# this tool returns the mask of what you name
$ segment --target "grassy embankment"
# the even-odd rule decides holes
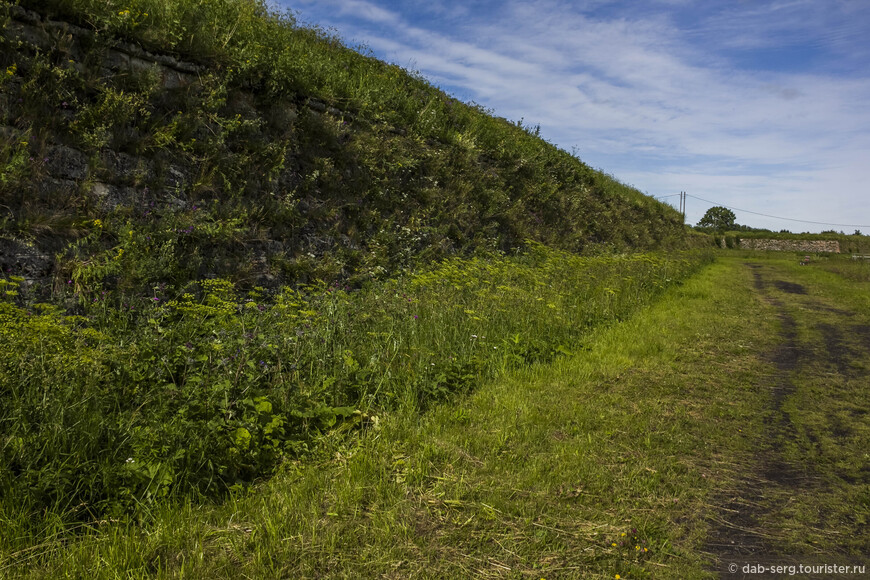
[[[591,327],[623,316],[696,267],[702,258],[648,256],[581,258],[537,245],[539,241],[573,252],[681,244],[685,235],[674,210],[595,170],[539,138],[533,131],[452,99],[419,77],[351,50],[321,30],[298,26],[292,15],[273,12],[263,2],[111,2],[36,0],[20,3],[38,13],[26,13],[6,2],[0,3],[0,123],[0,187],[3,284],[0,430],[4,519],[13,545],[23,548],[71,524],[139,515],[181,498],[214,498],[270,475],[284,460],[304,455],[321,432],[371,427],[377,414],[400,408],[425,408],[511,368],[552,359]],[[165,87],[161,66],[116,67],[119,41],[190,61],[201,67],[188,84]],[[37,261],[27,281],[14,276],[21,256]],[[60,18],[83,28],[74,31],[47,18]]]
[[[78,531],[113,521],[151,521],[155,513],[184,501],[207,502],[270,476],[280,464],[318,449],[324,435],[372,429],[387,412],[418,412],[505,372],[564,355],[590,328],[622,318],[695,269],[705,258],[649,255],[580,258],[539,244],[588,253],[681,245],[686,236],[676,212],[541,140],[535,130],[493,116],[478,106],[458,103],[417,76],[353,51],[322,30],[308,28],[256,1],[21,1],[34,14],[0,3],[0,204],[4,267],[0,375],[0,448],[4,553],[12,564],[39,561],[42,546],[56,548]],[[168,88],[157,64],[118,69],[117,46],[129,42],[200,66],[190,83]],[[76,32],[47,18],[59,18],[83,28]]]
[[[817,343],[819,309],[805,306],[806,296],[780,291],[772,279],[805,285],[813,304],[849,312],[847,323],[857,328],[870,321],[866,282],[847,281],[822,269],[755,254],[770,283],[761,294],[742,259],[723,258],[681,286],[667,290],[662,301],[617,324],[599,328],[573,345],[575,355],[507,374],[462,399],[437,406],[423,416],[400,412],[352,438],[327,438],[319,462],[286,465],[282,474],[249,495],[218,506],[158,507],[148,527],[113,522],[91,523],[81,538],[54,537],[31,549],[5,547],[7,572],[29,571],[33,577],[86,573],[90,577],[240,577],[498,577],[585,578],[708,577],[712,556],[704,554],[712,528],[722,520],[722,499],[739,492],[752,472],[760,449],[775,449],[793,469],[810,468],[818,485],[800,492],[774,485],[763,512],[767,553],[809,558],[861,557],[870,507],[866,477],[868,434],[860,413],[868,411],[859,372],[865,363],[859,355],[838,372],[838,360],[815,356],[788,376],[796,388],[782,405],[795,437],[773,441],[769,431],[777,370],[769,355],[780,343],[781,323],[771,297],[795,317],[800,345],[817,354],[825,352],[824,342]],[[851,353],[861,352],[860,334],[843,338]]]
[[[54,285],[44,281],[39,296],[68,289],[68,299],[113,290],[142,294],[161,282],[180,293],[189,281],[218,275],[248,287],[340,278],[358,283],[391,277],[400,269],[480,250],[516,251],[529,239],[572,252],[598,245],[623,249],[681,245],[686,236],[677,212],[544,141],[531,128],[499,118],[479,106],[460,103],[413,73],[351,50],[326,31],[299,25],[291,14],[268,9],[264,3],[233,0],[215,2],[143,0],[137,2],[74,0],[25,0],[20,5],[82,27],[86,33],[68,36],[61,26],[36,25],[41,33],[0,35],[0,235],[56,257]],[[112,51],[118,43],[133,43],[161,55],[172,55],[201,67],[186,86],[165,88],[159,65],[116,70]],[[0,26],[13,30],[10,4],[1,2]]]

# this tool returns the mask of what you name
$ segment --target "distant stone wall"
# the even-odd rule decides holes
[[[764,239],[753,239],[740,239],[739,244],[740,248],[747,249],[773,251],[790,251],[812,253],[840,253],[840,246],[838,241],[826,240],[786,240]]]

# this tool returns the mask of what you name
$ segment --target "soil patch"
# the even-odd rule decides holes
[[[835,364],[839,372],[844,375],[848,374],[849,370],[849,362],[854,354],[845,343],[843,335],[839,328],[828,323],[821,323],[816,326],[820,332],[828,355],[828,359]]]
[[[804,295],[807,294],[806,289],[799,284],[794,283],[780,280],[776,280],[772,282],[778,289],[784,292],[794,294],[800,294]]]
[[[824,348],[808,348],[800,343],[797,322],[784,302],[767,293],[768,285],[790,294],[807,294],[806,288],[798,284],[781,280],[765,280],[767,269],[753,264],[747,264],[752,270],[754,287],[762,299],[773,307],[779,322],[779,343],[773,350],[762,355],[774,365],[776,371],[763,378],[760,387],[771,392],[769,407],[758,410],[765,415],[765,429],[752,464],[746,466],[746,472],[736,487],[719,498],[718,507],[710,517],[712,525],[706,548],[715,557],[716,563],[713,571],[730,580],[744,577],[740,570],[730,574],[728,564],[750,562],[761,563],[765,561],[785,564],[799,554],[777,556],[777,530],[770,527],[770,523],[781,519],[790,498],[823,491],[825,485],[821,474],[789,462],[781,451],[783,441],[794,441],[799,435],[788,413],[784,411],[784,404],[796,389],[792,377],[807,363],[821,363],[835,367],[842,374],[847,374],[850,361],[856,353],[849,348],[841,330],[832,324],[821,322],[814,324],[822,338]],[[857,335],[870,340],[870,328],[852,328]],[[820,305],[812,311],[822,311],[824,307]]]

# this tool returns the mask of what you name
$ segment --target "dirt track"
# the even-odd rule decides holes
[[[719,561],[714,571],[722,578],[775,578],[779,575],[728,573],[729,564],[759,563],[776,564],[810,564],[815,562],[867,564],[866,558],[858,559],[846,553],[836,554],[820,551],[808,542],[796,551],[794,542],[787,544],[783,539],[793,513],[792,502],[797,498],[829,493],[832,482],[846,482],[857,485],[870,485],[870,472],[866,468],[856,477],[854,473],[840,473],[829,465],[818,465],[811,461],[797,462],[786,457],[783,448],[820,444],[812,431],[795,424],[787,404],[798,388],[799,379],[812,372],[839,381],[862,380],[851,363],[857,357],[867,358],[870,354],[870,330],[867,325],[857,324],[855,313],[832,306],[813,296],[812,290],[792,281],[780,279],[781,273],[769,266],[747,263],[746,267],[751,268],[755,289],[760,299],[770,305],[778,320],[778,347],[761,355],[772,364],[773,371],[760,379],[756,388],[769,392],[768,407],[759,411],[764,416],[764,431],[752,463],[744,466],[743,475],[737,487],[719,498],[718,506],[710,516],[712,531],[708,539],[707,550]],[[818,513],[815,522],[793,522],[793,527],[807,526],[833,534],[838,533],[825,513]],[[832,437],[850,437],[850,430],[832,415],[827,426]],[[867,533],[863,540],[865,554],[870,553],[870,530],[863,526]],[[800,578],[831,578],[831,574],[805,575]],[[866,400],[864,406],[854,410],[862,418],[867,409]]]

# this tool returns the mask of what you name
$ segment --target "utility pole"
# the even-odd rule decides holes
[[[682,218],[684,224],[685,222],[686,199],[686,192],[682,191],[680,193],[680,211]]]

